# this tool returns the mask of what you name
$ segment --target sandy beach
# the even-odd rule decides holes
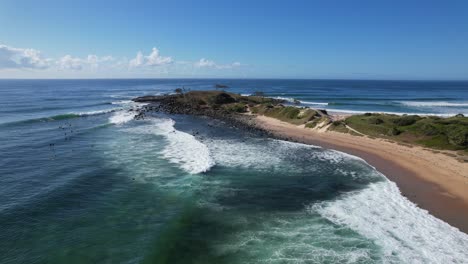
[[[427,210],[435,216],[458,228],[468,234],[468,185],[468,163],[460,161],[453,157],[443,153],[439,153],[417,146],[406,146],[385,140],[328,131],[307,129],[302,126],[297,126],[265,116],[255,116],[256,124],[278,136],[285,137],[307,144],[311,144],[344,152],[363,158],[367,162],[397,184],[403,195],[423,209]]]

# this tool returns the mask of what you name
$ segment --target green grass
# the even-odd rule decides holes
[[[305,125],[306,128],[314,128],[319,124],[323,123],[324,122],[330,122],[330,119],[328,117],[324,116],[323,117],[319,117],[315,118],[311,121],[307,122]]]
[[[344,120],[344,123],[350,127],[364,134],[374,137],[391,139],[396,141],[421,145],[432,148],[448,150],[461,150],[468,151],[468,117],[462,117],[462,116],[446,118],[434,117],[425,117],[414,115],[405,115],[401,116],[386,114],[365,114],[351,116]],[[338,124],[331,126],[331,130],[349,133]]]
[[[227,104],[239,103],[243,103],[245,105],[253,105],[262,104],[277,103],[277,100],[271,98],[256,96],[244,96],[237,94],[228,92],[220,91],[191,91],[186,93],[177,95],[177,101],[180,103],[189,103],[198,106],[223,106]]]
[[[267,104],[263,104],[251,107],[252,112],[257,114],[261,114],[270,117],[278,119],[282,121],[297,125],[305,124],[310,121],[320,117],[317,111],[309,108],[301,108],[292,106],[288,106]]]
[[[329,128],[329,130],[330,130],[343,133],[350,133],[351,131],[345,126],[344,122],[338,121],[334,121]]]
[[[226,111],[234,113],[245,113],[247,111],[247,107],[245,103],[231,103],[233,104],[229,104],[223,105],[223,107]]]

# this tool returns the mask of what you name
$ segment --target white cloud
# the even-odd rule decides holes
[[[162,56],[160,52],[156,47],[152,48],[150,53],[146,55],[139,51],[134,58],[128,59],[124,57],[102,56],[91,54],[84,56],[76,56],[72,54],[68,54],[64,56],[52,58],[43,56],[40,51],[33,49],[29,49],[17,48],[0,44],[0,77],[10,77],[12,72],[18,76],[33,76],[37,77],[46,76],[131,76],[136,74],[157,75],[172,75],[179,76],[200,74],[193,70],[196,68],[203,68],[207,70],[204,74],[224,69],[231,69],[245,65],[238,62],[234,62],[229,64],[219,64],[212,60],[204,58],[197,61],[175,61],[169,56]]]
[[[30,68],[33,69],[44,69],[49,67],[51,63],[51,60],[42,57],[40,52],[33,49],[29,49],[15,48],[4,45],[0,45],[0,69]]]
[[[206,58],[202,58],[197,62],[196,61],[195,66],[200,67],[216,67],[216,63],[214,61],[205,59]]]
[[[218,64],[215,62],[214,61],[203,58],[193,64],[197,67],[200,68],[206,68],[225,69],[229,69],[242,66],[240,62],[236,62],[229,64]]]
[[[174,61],[171,57],[165,57],[161,56],[159,51],[158,49],[154,47],[151,52],[148,56],[144,56],[142,52],[140,51],[139,51],[134,59],[130,60],[129,65],[131,67],[152,66],[159,66],[163,65],[170,64]]]
[[[86,67],[89,66],[93,68],[97,68],[98,67],[103,63],[114,61],[114,59],[112,56],[108,56],[100,57],[96,55],[90,54],[92,55],[89,55],[85,58],[74,57],[70,55],[66,55],[56,61],[56,63],[61,69],[70,70],[81,70]]]
[[[100,66],[99,65],[100,63],[104,63],[113,61],[115,60],[114,57],[110,56],[99,57],[99,56],[92,54],[90,55],[88,55],[86,59],[86,63],[91,65],[94,67]]]
[[[58,64],[60,68],[66,70],[81,70],[83,67],[83,60],[79,58],[75,57],[73,57],[70,55],[65,55],[57,61],[57,66]]]

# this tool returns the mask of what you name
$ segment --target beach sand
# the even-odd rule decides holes
[[[397,184],[403,195],[423,209],[427,210],[433,215],[468,234],[468,163],[459,161],[455,158],[442,153],[437,153],[419,146],[408,146],[399,144],[382,139],[378,139],[322,130],[318,131],[294,125],[264,116],[255,116],[256,125],[269,131],[277,136],[290,138],[296,141],[337,150],[360,157]]]

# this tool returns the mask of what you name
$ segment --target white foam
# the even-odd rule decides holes
[[[119,101],[111,102],[111,104],[116,105],[129,104],[133,102],[130,100],[121,100]]]
[[[280,140],[266,139],[252,139],[244,141],[224,139],[207,139],[203,141],[208,147],[213,157],[218,165],[229,167],[237,167],[250,168],[258,170],[284,170],[284,166],[288,166],[290,170],[306,170],[302,165],[296,167],[294,162],[290,162],[290,159],[301,156],[303,160],[307,159],[312,161],[317,160],[331,164],[335,164],[347,162],[354,160],[363,161],[359,158],[348,154],[333,150],[326,150],[316,146]],[[296,153],[300,149],[308,151],[305,153]],[[314,169],[309,166],[308,170]]]
[[[208,147],[191,135],[184,132],[174,129],[175,121],[171,119],[158,119],[160,118],[148,120],[152,123],[148,126],[141,126],[136,128],[132,128],[132,132],[148,134],[154,134],[164,136],[168,141],[168,143],[161,152],[164,158],[168,160],[172,163],[178,164],[182,169],[192,174],[196,174],[206,172],[216,164],[210,153]]]
[[[150,103],[133,102],[135,101],[129,100],[118,100],[120,101],[111,102],[111,104],[116,105],[120,105],[124,107],[131,108],[138,108],[142,106],[148,105]]]
[[[330,103],[324,102],[317,102],[303,101],[299,101],[303,104],[314,105],[327,105]]]
[[[424,112],[420,113],[412,112],[404,112],[382,111],[364,111],[360,110],[338,109],[329,107],[325,107],[326,110],[331,113],[335,113],[340,114],[340,113],[347,114],[362,114],[371,112],[372,113],[392,114],[397,115],[409,115],[430,116],[451,117],[461,113],[461,114],[468,115],[468,112],[460,112],[446,113]],[[328,106],[328,103],[310,102],[305,101],[301,101],[302,104],[319,105]],[[293,102],[294,100],[293,98],[277,97],[274,98],[279,99],[285,100],[289,102]]]
[[[430,116],[450,117],[454,116],[460,113],[434,113],[426,112],[422,113],[408,112],[402,112],[382,111],[366,111],[356,110],[340,109],[326,108],[327,111],[331,113],[339,113],[354,114],[375,113],[389,114],[400,115],[409,115]],[[468,115],[468,112],[465,112],[464,115]]]
[[[286,97],[276,96],[278,97],[274,97],[274,99],[284,100],[290,102],[294,102],[295,99],[294,98]]]
[[[114,95],[109,95],[109,97],[113,98],[124,99],[130,98],[134,97],[130,95],[118,94],[112,94]]]
[[[468,259],[468,236],[457,229],[431,215],[426,211],[420,208],[401,195],[396,183],[386,180],[384,181],[370,184],[366,189],[348,194],[337,200],[318,203],[309,207],[310,212],[316,212],[336,224],[347,226],[362,235],[373,240],[383,249],[384,259],[390,263],[465,263]]]
[[[410,106],[419,107],[468,107],[468,102],[456,102],[436,101],[427,102],[421,101],[398,101],[399,104]]]
[[[328,102],[316,102],[308,101],[298,100],[301,104],[314,105],[328,105]],[[287,97],[276,96],[278,97],[274,97],[274,99],[284,100],[288,102],[292,103],[297,99],[293,98]]]
[[[110,117],[109,118],[109,122],[115,124],[120,125],[128,122],[132,120],[133,120],[136,115],[136,113],[123,110],[116,112]]]
[[[98,110],[94,111],[82,112],[77,113],[78,115],[83,116],[88,116],[99,115],[114,112],[118,110],[120,110],[120,108],[113,108],[111,109]]]

